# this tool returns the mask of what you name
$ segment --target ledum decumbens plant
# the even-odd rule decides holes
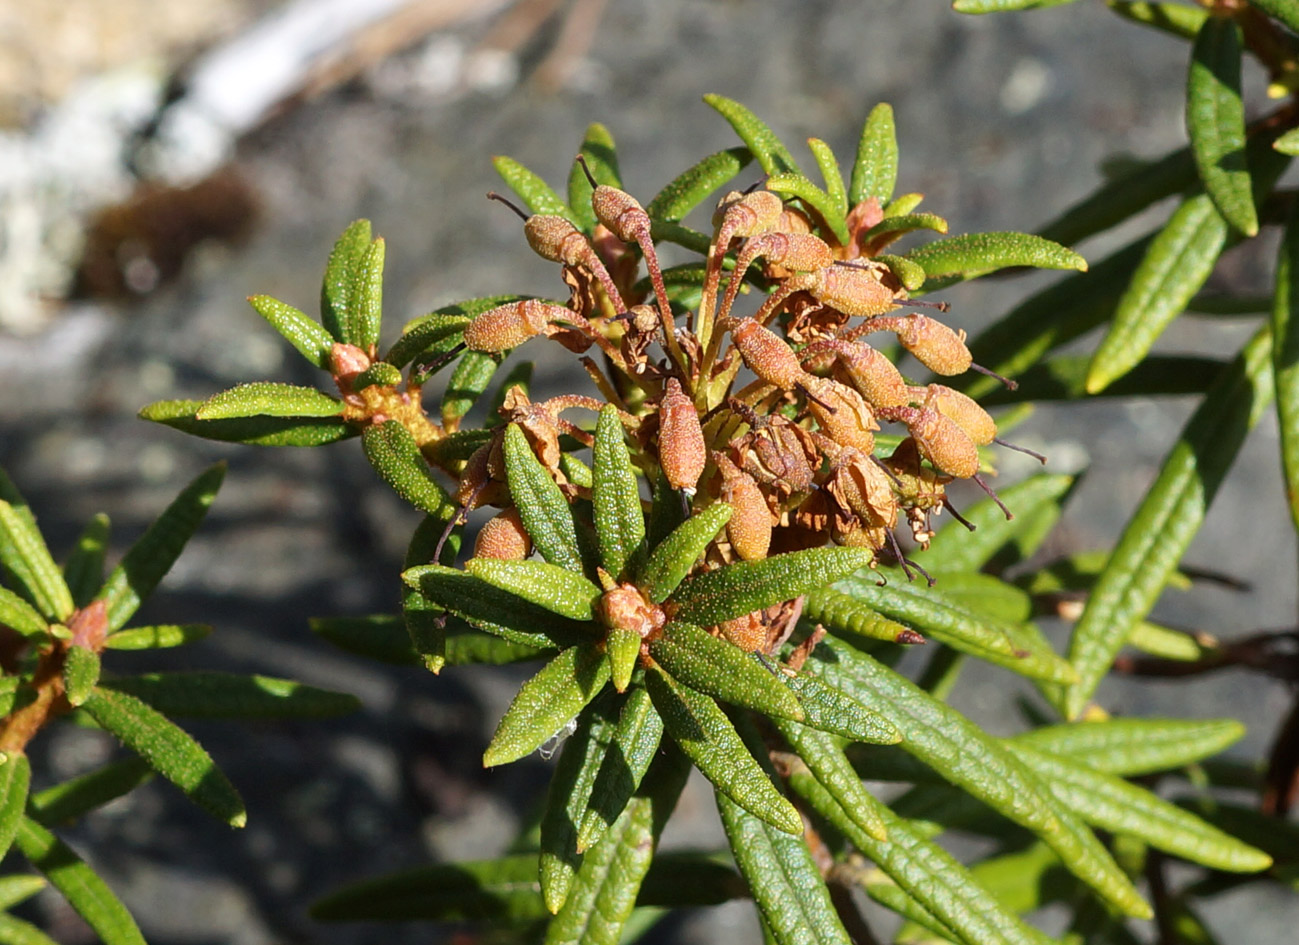
[[[1023,372],[1042,391],[1032,333],[970,347],[935,290],[1014,266],[1086,271],[1085,261],[1058,241],[1016,232],[948,236],[946,219],[918,209],[922,195],[896,192],[898,157],[890,107],[871,110],[846,177],[827,143],[809,138],[810,174],[766,124],[736,101],[707,96],[742,143],[702,159],[642,205],[624,189],[610,131],[591,125],[562,196],[512,159],[495,160],[530,247],[559,265],[566,299],[508,294],[454,304],[417,318],[380,354],[384,243],[360,220],[339,239],[326,269],[319,320],[265,295],[249,301],[305,357],[330,376],[335,392],[271,382],[249,383],[202,400],[155,403],[142,415],[190,433],[245,444],[316,446],[356,436],[378,474],[425,516],[409,543],[399,615],[316,620],[319,635],[355,653],[442,670],[466,663],[537,662],[484,749],[487,767],[559,750],[540,820],[500,859],[430,866],[366,880],[317,903],[320,920],[482,920],[524,941],[611,944],[636,938],[663,909],[751,897],[772,942],[825,944],[872,940],[853,889],[905,918],[901,940],[979,944],[1048,942],[1022,915],[1057,899],[1072,905],[1077,934],[1152,916],[1134,878],[1148,849],[1218,872],[1246,874],[1269,868],[1270,857],[1128,778],[1194,765],[1242,735],[1234,720],[1110,719],[1097,707],[1080,720],[1098,675],[1095,655],[1060,656],[1036,624],[1070,576],[1097,574],[1075,561],[1009,571],[1032,556],[1056,522],[1073,480],[1044,472],[995,494],[988,479],[1020,408],[995,419],[968,394],[1015,387],[1002,374]],[[1042,692],[1024,735],[994,736],[945,702],[969,656],[1028,680]],[[692,766],[711,783],[730,851],[655,851]],[[532,401],[527,363],[496,379],[512,348],[557,343],[572,352],[584,390]],[[938,842],[949,829],[990,836],[993,852],[967,865]],[[904,653],[922,646],[927,659],[916,681],[894,668]],[[695,260],[662,268],[657,249],[672,242]],[[426,405],[424,387],[447,376],[436,411]],[[482,426],[465,423],[477,404],[487,406]]]

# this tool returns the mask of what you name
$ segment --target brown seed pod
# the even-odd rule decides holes
[[[972,356],[965,344],[965,333],[955,331],[939,321],[917,313],[896,320],[898,324],[890,329],[895,331],[901,344],[926,367],[941,375],[950,376],[963,373],[971,367]]]
[[[766,621],[766,611],[756,611],[724,622],[716,626],[716,632],[718,636],[747,653],[759,652],[766,648],[770,634]]]
[[[772,230],[778,226],[785,208],[782,199],[776,194],[769,191],[761,190],[746,194],[736,191],[729,192],[720,201],[712,219],[715,230],[715,245],[719,247],[719,252],[724,252],[731,239],[749,237]]]
[[[855,264],[832,265],[806,273],[797,273],[785,280],[784,287],[808,292],[821,303],[851,316],[878,316],[897,308],[907,296],[905,289],[885,283],[886,277],[892,278],[888,268],[878,264]]]
[[[940,471],[959,478],[970,478],[978,474],[979,462],[977,448],[967,433],[951,419],[932,407],[916,408],[899,408],[908,415],[897,417],[905,422],[921,454]]]
[[[808,395],[808,408],[825,434],[840,446],[858,450],[868,455],[874,448],[873,431],[880,429],[872,411],[860,394],[851,387],[833,380],[808,375],[802,384]]]
[[[766,500],[755,481],[723,455],[715,453],[714,460],[722,477],[719,498],[733,507],[733,513],[726,526],[727,536],[736,554],[744,560],[757,560],[765,558],[770,547],[773,521]]]
[[[511,507],[499,513],[486,523],[478,533],[474,547],[474,557],[507,560],[524,560],[532,554],[532,542],[516,508]]]
[[[848,449],[841,452],[832,465],[826,488],[836,508],[832,523],[832,535],[837,544],[880,550],[888,544],[888,532],[896,522],[898,507],[888,476],[864,451]]]
[[[977,447],[993,442],[997,434],[996,423],[986,411],[970,397],[945,385],[931,383],[925,388],[912,388],[913,392],[921,395],[917,399],[952,420],[967,433]]]
[[[756,258],[764,257],[770,266],[779,268],[779,273],[773,273],[773,277],[783,277],[793,271],[807,271],[821,269],[832,264],[834,258],[829,246],[821,239],[811,234],[791,234],[773,231],[747,238],[738,255],[735,267],[731,274],[724,299],[718,311],[721,317],[725,317],[729,312],[737,296],[745,274]]]
[[[808,375],[802,369],[798,357],[783,339],[753,319],[736,319],[730,318],[721,323],[722,327],[729,329],[736,347],[746,366],[762,380],[783,390],[790,390],[802,383]]]
[[[707,453],[702,429],[697,411],[691,399],[685,395],[678,380],[674,377],[667,379],[666,388],[658,407],[659,429],[659,457],[661,468],[670,485],[690,496],[694,495],[697,482],[706,465]]]
[[[650,223],[649,216],[640,203],[632,195],[615,187],[601,184],[594,186],[592,193],[592,207],[598,220],[623,242],[636,243],[648,238]]]
[[[573,321],[580,316],[565,307],[536,300],[525,300],[495,307],[479,314],[465,327],[464,338],[466,346],[472,350],[490,353],[502,352],[513,348],[532,337],[545,332],[555,320]]]
[[[803,366],[812,373],[823,374],[831,368],[835,368],[835,376],[853,386],[873,408],[907,405],[915,399],[912,391],[894,364],[881,353],[867,344],[837,339],[825,339],[806,346],[801,353]]]

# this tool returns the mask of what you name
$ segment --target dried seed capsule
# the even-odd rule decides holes
[[[912,391],[894,364],[881,353],[867,344],[837,339],[827,339],[809,344],[801,353],[802,362],[807,370],[819,374],[836,367],[836,376],[852,385],[872,407],[877,408],[907,405],[915,399]]]
[[[760,610],[726,621],[716,626],[717,634],[723,639],[747,653],[759,652],[766,649],[770,633],[766,620],[766,610]]]
[[[660,427],[659,442],[659,459],[663,473],[672,487],[692,496],[699,478],[706,464],[707,455],[703,433],[697,411],[692,401],[683,392],[677,378],[669,378],[658,409]]]
[[[885,281],[891,274],[887,267],[877,264],[835,264],[811,272],[795,274],[785,281],[785,287],[809,292],[818,301],[849,316],[877,316],[897,308],[906,297],[906,291]]]
[[[592,207],[598,220],[620,240],[627,243],[637,243],[648,238],[650,223],[649,216],[640,203],[632,195],[615,187],[600,184],[593,187]]]
[[[896,522],[898,505],[887,474],[871,460],[868,453],[847,449],[835,458],[825,489],[835,504],[835,513],[832,519],[832,536],[836,543],[853,547],[867,547],[877,551],[887,545],[889,531]]]
[[[719,203],[712,219],[715,229],[715,242],[722,252],[732,239],[738,237],[749,237],[772,230],[778,225],[785,208],[782,200],[776,193],[760,190],[747,194],[735,191],[726,194]]]
[[[737,555],[744,560],[758,560],[766,557],[771,541],[773,520],[766,501],[755,481],[720,454],[714,454],[714,459],[722,476],[719,498],[731,505],[734,511],[726,526],[727,537]]]
[[[964,342],[966,333],[954,331],[944,324],[922,314],[913,314],[897,320],[898,324],[893,328],[903,346],[924,365],[936,373],[947,376],[961,374],[971,367],[972,357]]]
[[[474,545],[474,557],[507,560],[523,560],[530,556],[532,549],[532,542],[516,509],[512,507],[499,513],[486,523],[479,532]]]
[[[494,353],[508,350],[537,335],[546,331],[553,320],[573,320],[576,314],[565,307],[536,300],[524,300],[489,309],[479,314],[465,327],[464,338],[467,347],[476,351]]]
[[[731,331],[732,338],[746,366],[762,380],[784,390],[790,390],[802,383],[808,375],[803,371],[797,356],[785,341],[753,319],[728,319],[721,324]]]
[[[874,446],[873,431],[880,429],[873,413],[861,395],[851,387],[830,379],[807,376],[802,384],[809,396],[808,407],[824,433],[841,446],[859,450],[864,454],[869,454]]]
[[[959,478],[970,478],[977,474],[979,467],[979,460],[976,446],[968,434],[952,420],[932,407],[908,408],[914,416],[904,420],[922,455],[941,471]]]
[[[793,271],[817,270],[832,264],[834,258],[829,246],[823,240],[811,234],[790,234],[774,231],[748,238],[738,254],[735,267],[731,274],[724,299],[718,311],[721,318],[728,315],[741,287],[744,275],[757,257],[766,258],[774,278],[783,278]]]
[[[980,405],[968,396],[947,386],[931,383],[925,388],[911,389],[922,396],[918,398],[927,406],[932,407],[953,421],[967,433],[976,446],[986,445],[992,442],[997,434],[996,423]]]

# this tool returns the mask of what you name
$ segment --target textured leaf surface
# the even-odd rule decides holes
[[[664,727],[646,689],[638,687],[628,693],[592,787],[586,809],[581,816],[577,838],[577,849],[581,851],[595,844],[621,813],[636,790],[658,751]]]
[[[24,636],[41,637],[48,633],[48,624],[37,610],[15,593],[4,587],[0,587],[0,623]]]
[[[328,718],[355,712],[361,704],[353,695],[318,688],[291,680],[257,675],[242,675],[217,672],[181,672],[144,674],[106,679],[100,684],[103,688],[131,695],[168,716],[203,718],[290,719],[297,718]]]
[[[851,205],[855,206],[869,197],[874,197],[883,207],[891,199],[896,183],[898,163],[898,152],[892,107],[886,103],[880,103],[871,110],[860,135],[850,181],[848,197]]]
[[[832,735],[790,720],[779,720],[776,724],[782,735],[824,788],[842,807],[845,813],[858,828],[877,841],[886,841],[888,837],[880,811],[880,804],[866,789],[861,779],[845,755],[838,740]]]
[[[39,823],[48,827],[69,823],[127,793],[153,777],[153,771],[143,758],[132,756],[62,782],[33,795],[29,803],[29,815]]]
[[[661,190],[644,208],[652,219],[670,222],[679,222],[710,195],[735,176],[752,161],[752,156],[747,148],[737,147],[717,152],[708,156],[678,176]]]
[[[651,666],[646,672],[646,686],[669,735],[721,793],[756,816],[778,829],[797,836],[802,834],[802,823],[797,813],[752,756],[732,724],[713,699],[676,681],[660,668]]]
[[[1270,356],[1270,336],[1264,331],[1249,342],[1188,421],[1137,511],[1133,514],[1072,633],[1070,658],[1081,680],[1069,688],[1064,704],[1066,716],[1074,718],[1081,712],[1135,623],[1146,616],[1203,521],[1204,515],[1246,435],[1270,401],[1273,391]]]
[[[412,321],[406,325],[401,336],[392,346],[384,357],[385,362],[400,369],[423,355],[441,354],[449,351],[463,340],[464,329],[472,320],[471,315],[510,301],[517,301],[520,297],[511,295],[471,300],[441,309]]]
[[[22,751],[9,751],[0,763],[0,859],[7,853],[14,840],[22,821],[27,802],[30,783],[30,762]]]
[[[1186,121],[1195,163],[1206,193],[1226,221],[1248,237],[1258,232],[1258,220],[1254,205],[1250,176],[1245,155],[1245,117],[1241,91],[1242,36],[1233,17],[1209,16],[1199,31],[1193,46],[1187,85]]]
[[[676,608],[675,618],[707,627],[787,600],[791,600],[812,589],[834,582],[869,564],[872,554],[868,551],[845,548],[818,548],[784,554],[757,561],[740,561],[715,570],[692,576],[681,583],[670,599]]]
[[[104,581],[104,562],[109,537],[110,523],[109,516],[98,512],[87,522],[63,567],[64,578],[72,595],[75,606],[83,607],[94,597]]]
[[[580,575],[564,568],[542,562],[525,560],[519,561],[484,558],[476,558],[466,562],[466,570],[490,584],[559,615],[578,621],[593,620],[593,608],[601,593],[600,588]]]
[[[803,712],[795,695],[774,675],[741,649],[689,623],[671,622],[665,627],[662,635],[649,644],[650,655],[676,679],[694,689],[737,706],[751,708],[773,717],[803,720]]]
[[[347,321],[347,341],[366,351],[378,344],[382,311],[382,281],[385,257],[385,241],[381,238],[376,238],[366,247],[357,264],[353,277],[353,294]]]
[[[13,906],[29,899],[40,892],[48,886],[47,881],[42,877],[30,874],[11,874],[0,878],[0,909],[7,910]]]
[[[83,703],[99,680],[100,670],[100,660],[98,652],[83,646],[73,645],[68,648],[64,664],[63,678],[66,697],[70,705],[77,707]]]
[[[728,522],[733,512],[732,506],[719,501],[681,523],[654,548],[637,582],[652,603],[662,603],[678,586],[688,572],[697,562],[707,546]]]
[[[458,360],[443,397],[440,413],[443,423],[452,429],[474,406],[490,384],[500,363],[499,356],[476,351],[465,351]]]
[[[1148,2],[1144,0],[1107,0],[1107,4],[1115,13],[1134,22],[1149,26],[1185,40],[1194,39],[1209,14],[1206,9],[1175,2]]]
[[[443,489],[435,480],[412,435],[399,420],[389,420],[384,423],[367,427],[362,436],[362,444],[368,461],[401,498],[427,514],[447,519],[455,512],[455,505]]]
[[[212,396],[194,413],[197,420],[224,420],[254,416],[291,417],[328,417],[342,414],[344,404],[340,401],[314,388],[271,382],[254,382],[240,385]]]
[[[0,565],[20,584],[19,589],[42,615],[52,620],[65,621],[73,611],[72,596],[39,531],[35,518],[25,500],[5,474],[0,469]]]
[[[42,826],[29,818],[24,817],[18,831],[16,842],[23,855],[62,893],[69,903],[106,945],[147,945],[138,927],[126,908],[103,881],[70,848]]]
[[[792,173],[772,174],[767,181],[767,189],[799,200],[821,217],[840,244],[846,244],[850,240],[843,212],[829,195],[809,179],[801,174]]]
[[[1282,469],[1286,483],[1286,496],[1293,523],[1299,530],[1299,316],[1295,313],[1299,305],[1299,207],[1292,210],[1279,251],[1276,274],[1276,286],[1270,321],[1273,340],[1272,354],[1273,372],[1281,449]]]
[[[1091,722],[1079,722],[1043,727],[1015,736],[1014,741],[1043,752],[1077,758],[1096,770],[1120,776],[1139,776],[1191,764],[1218,753],[1238,741],[1245,733],[1244,725],[1233,719],[1155,719],[1125,718]]]
[[[151,625],[124,629],[110,635],[105,642],[105,648],[119,650],[140,650],[169,648],[184,645],[204,639],[211,634],[213,628],[206,624],[174,624],[170,625]]]
[[[868,640],[879,640],[891,643],[904,642],[915,632],[903,624],[885,617],[863,603],[851,594],[829,588],[820,588],[809,591],[805,596],[803,614],[808,620],[823,624],[843,636],[856,637]]]
[[[137,415],[142,419],[157,422],[189,434],[223,442],[237,442],[251,445],[313,447],[327,444],[356,435],[357,430],[340,418],[289,418],[257,417],[209,421],[198,420],[195,415],[205,402],[189,400],[158,401],[141,409]]]
[[[610,405],[601,410],[597,424],[593,450],[593,481],[592,498],[597,541],[603,568],[616,579],[621,578],[629,565],[636,570],[635,559],[644,556],[645,528],[637,481],[624,438],[623,429],[617,408]]]
[[[828,143],[818,138],[813,137],[806,140],[821,173],[824,184],[824,192],[839,217],[843,217],[849,209],[843,177],[836,156]]]
[[[119,565],[109,576],[100,595],[107,605],[109,629],[119,630],[135,612],[143,600],[150,595],[164,575],[168,572],[206,514],[224,477],[225,463],[218,463],[196,477],[159,516],[126,553]]]
[[[522,199],[529,210],[535,214],[559,215],[580,226],[580,222],[566,202],[540,177],[517,161],[505,156],[494,156],[492,160],[493,166],[508,186]]]
[[[1047,269],[1087,270],[1087,263],[1080,255],[1061,245],[1031,234],[1008,232],[991,232],[961,235],[931,242],[906,254],[906,258],[923,266],[929,279],[950,276],[970,278],[1008,267],[1025,266]]]
[[[539,672],[522,686],[507,710],[484,754],[483,763],[487,767],[511,762],[530,754],[573,719],[609,680],[609,665],[603,654],[592,645],[566,648]]]
[[[156,772],[177,786],[199,806],[217,818],[234,827],[245,826],[247,815],[239,795],[205,750],[189,735],[156,710],[134,696],[98,686],[82,706],[84,711],[149,763]]]
[[[857,741],[882,744],[894,744],[901,740],[900,732],[883,717],[841,691],[810,675],[785,676],[785,682],[798,697],[804,713],[804,724],[809,727]]]
[[[510,642],[544,649],[555,644],[568,645],[591,638],[590,626],[562,617],[500,589],[464,571],[439,565],[425,565],[408,569],[403,574],[403,580],[410,586],[418,589],[425,599],[477,627]]]
[[[537,549],[548,562],[582,574],[582,562],[571,512],[558,486],[535,456],[522,431],[515,423],[506,428],[503,448],[507,478],[512,498],[523,522]]]
[[[1002,500],[1015,514],[1016,518],[1009,521],[991,499],[982,501],[961,512],[976,528],[972,533],[958,522],[952,521],[943,526],[932,540],[927,555],[933,569],[943,572],[977,571],[986,564],[1031,521],[1033,516],[1042,508],[1057,507],[1070,490],[1075,480],[1072,476],[1044,474],[1029,478],[1000,492]]]
[[[331,355],[334,339],[324,327],[297,308],[266,295],[255,295],[248,298],[250,305],[305,358],[313,365],[328,372],[332,367]]]
[[[355,287],[356,271],[370,245],[371,237],[370,220],[360,219],[351,223],[334,245],[329,258],[322,287],[321,304],[322,325],[334,339],[341,342],[350,342],[349,330],[357,303]]]
[[[717,94],[704,95],[704,101],[722,115],[732,127],[768,175],[802,172],[784,145],[772,130],[746,107],[736,101]]]

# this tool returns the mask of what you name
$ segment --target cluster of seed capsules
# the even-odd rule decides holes
[[[979,475],[978,447],[996,440],[996,423],[972,398],[942,384],[911,386],[888,357],[862,339],[886,332],[930,371],[948,377],[975,368],[963,336],[927,314],[897,314],[897,309],[934,303],[908,302],[907,292],[885,263],[862,257],[856,238],[839,245],[815,234],[812,219],[771,191],[731,192],[718,203],[697,310],[674,315],[653,241],[650,216],[630,194],[593,180],[592,205],[600,225],[590,240],[563,216],[520,213],[529,244],[539,255],[561,264],[572,295],[568,305],[529,299],[484,311],[465,328],[465,344],[472,350],[500,354],[536,336],[546,336],[575,351],[604,399],[571,394],[534,404],[518,390],[510,393],[501,414],[522,427],[539,458],[570,498],[582,497],[586,490],[565,476],[560,436],[590,445],[590,435],[561,415],[569,409],[617,405],[646,472],[658,471],[696,509],[721,499],[734,507],[729,523],[705,556],[705,567],[833,542],[874,551],[913,568],[894,535],[904,517],[914,540],[925,547],[933,533],[929,516],[950,505],[944,487],[954,479],[973,479],[993,494]],[[471,457],[461,477],[459,499],[466,509],[489,504],[505,508],[480,532],[475,555],[518,558],[531,552],[528,537],[509,503],[498,439]],[[773,289],[751,317],[734,313],[747,273],[761,260],[763,283]],[[889,456],[874,455],[880,421],[902,425],[907,434]],[[852,233],[863,233],[881,219],[873,197],[848,216]],[[652,305],[636,292],[637,250],[647,269]],[[594,345],[603,354],[602,363],[583,354]]]

